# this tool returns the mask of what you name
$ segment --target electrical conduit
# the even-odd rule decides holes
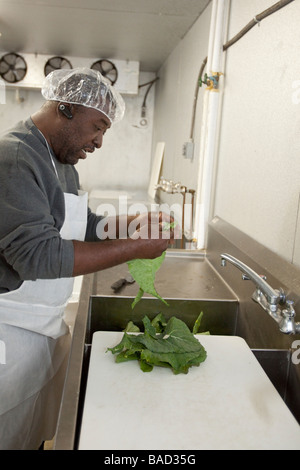
[[[206,246],[207,228],[211,204],[212,188],[216,151],[218,143],[218,122],[220,107],[220,94],[218,88],[207,88],[204,93],[200,151],[199,162],[199,177],[197,187],[197,193],[195,223],[197,244],[197,249],[204,249]],[[222,63],[224,36],[227,27],[229,15],[229,0],[213,0],[208,50],[207,69],[209,75],[218,75],[222,73]]]

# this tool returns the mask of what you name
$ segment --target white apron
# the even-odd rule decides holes
[[[63,317],[65,308],[72,294],[74,278],[61,278],[49,280],[24,281],[19,289],[0,295],[0,339],[2,347],[2,355],[0,363],[0,450],[26,450],[37,449],[43,441],[52,439],[55,432],[67,364],[70,342],[70,334]],[[60,233],[63,239],[84,240],[87,222],[87,193],[80,191],[78,196],[64,192],[65,202],[65,220]]]

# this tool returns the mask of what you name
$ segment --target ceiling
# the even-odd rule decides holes
[[[140,62],[140,71],[156,72],[171,52],[185,35],[211,0],[0,0],[0,51],[5,52],[30,53],[76,57],[103,58],[126,60],[136,60]]]

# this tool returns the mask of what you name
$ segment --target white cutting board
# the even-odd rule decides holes
[[[239,449],[300,449],[300,427],[284,403],[244,340],[238,337],[224,336],[196,336],[207,351],[207,360],[198,367],[192,367],[187,375],[182,374],[174,375],[170,369],[155,367],[151,373],[143,373],[136,361],[116,364],[114,354],[105,350],[119,343],[124,333],[116,332],[96,332],[93,337],[90,363],[79,445],[79,450],[123,450],[150,449],[154,450]]]

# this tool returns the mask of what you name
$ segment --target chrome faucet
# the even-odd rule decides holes
[[[300,322],[295,322],[294,319],[296,313],[294,309],[294,301],[286,299],[286,295],[282,288],[278,290],[271,287],[266,281],[266,277],[258,274],[248,266],[232,256],[224,253],[225,254],[221,254],[221,262],[222,266],[226,266],[226,262],[228,261],[236,267],[242,272],[242,280],[250,280],[255,284],[256,288],[251,298],[260,305],[279,325],[280,331],[286,334],[296,334],[300,333]],[[282,309],[278,305],[286,307]]]
[[[159,184],[155,185],[155,189],[161,189],[165,192],[174,194],[175,193],[185,193],[187,189],[185,186],[181,185],[181,182],[175,183],[171,180],[164,179],[163,175],[160,179]]]

